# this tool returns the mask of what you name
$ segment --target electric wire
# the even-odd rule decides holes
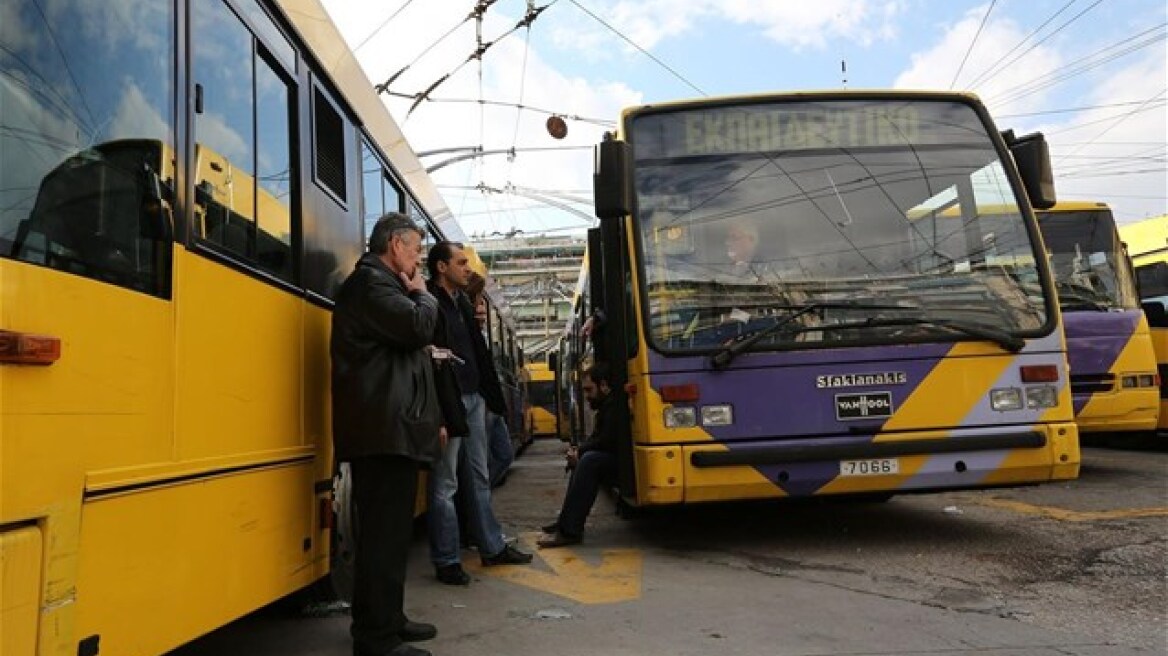
[[[1098,0],[1056,28],[1051,32],[1012,59],[997,70],[980,80],[977,84],[983,84],[992,79],[1002,71],[1007,69],[1017,61],[1030,52],[1063,30],[1103,2],[1103,0]],[[974,88],[975,83],[971,83],[967,88]]]
[[[359,50],[384,29],[386,25],[406,9],[414,0],[407,0],[404,4],[387,18],[355,47],[353,49],[354,54]]]
[[[1064,11],[1078,0],[1070,0],[1065,4],[1039,26],[1033,30],[990,66],[972,80],[967,86],[969,88],[975,88],[978,83],[980,83],[985,76],[995,70],[996,67],[1056,18]]]
[[[992,0],[984,15],[970,44],[962,60],[949,85],[949,89],[952,90],[975,46],[995,5],[997,0]]]
[[[570,0],[571,3],[575,5],[581,10],[643,54],[662,67],[675,77],[703,96],[709,96],[706,92],[683,76],[667,64],[646,50],[584,6],[577,0]]]

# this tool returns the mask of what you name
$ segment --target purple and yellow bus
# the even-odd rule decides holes
[[[1148,322],[1141,307],[1134,270],[1121,241],[1110,209],[1105,203],[1064,201],[1047,210],[1039,211],[1037,216],[1056,282],[1066,336],[1072,395],[1077,423],[1081,433],[1142,432],[1155,430],[1160,410],[1159,376]]]
[[[621,501],[634,506],[819,495],[869,495],[1031,484],[1077,477],[1080,460],[1058,298],[1032,210],[1054,204],[1048,151],[1043,136],[999,133],[978,98],[954,93],[837,91],[698,100],[630,108],[596,152],[595,199],[601,226],[588,263],[593,305],[604,309],[606,323],[594,336],[595,358],[610,363],[616,389],[631,411],[619,456]]]

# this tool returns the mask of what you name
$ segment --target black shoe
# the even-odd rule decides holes
[[[582,536],[575,536],[567,535],[559,531],[540,537],[537,541],[537,546],[542,549],[547,548],[553,548],[577,544],[582,541]]]
[[[354,644],[353,656],[432,656],[430,651],[418,648],[408,644],[402,643],[391,650],[384,652],[374,652],[359,648]]]
[[[542,526],[541,529],[542,532],[548,534],[554,534],[559,531],[559,525],[558,518],[555,522]]]
[[[508,544],[497,554],[490,556],[482,556],[481,561],[484,566],[491,566],[511,564],[527,564],[531,562],[533,558],[532,554],[525,553]]]
[[[470,584],[471,578],[463,569],[459,563],[443,566],[436,566],[436,576],[439,581],[448,585],[455,585],[466,586]]]
[[[418,642],[433,639],[437,634],[436,627],[432,624],[406,620],[402,629],[398,632],[398,636],[404,641],[409,642]]]

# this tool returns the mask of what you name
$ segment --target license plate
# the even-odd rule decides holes
[[[894,458],[881,459],[847,460],[840,461],[840,476],[873,476],[897,474],[899,470],[898,460]]]

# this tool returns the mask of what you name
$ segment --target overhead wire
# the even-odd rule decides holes
[[[996,114],[996,120],[1007,118],[1013,118],[1037,116],[1057,114],[1072,113],[1096,109],[1136,105],[1143,104],[1139,101],[1128,101],[1124,102],[1100,104],[1038,111],[1021,113],[1001,114]]]
[[[403,74],[429,52],[461,27],[473,17],[473,13],[465,17],[458,23],[420,52],[417,56],[396,72],[391,75],[386,81],[373,87],[377,93],[385,93],[392,84]]]
[[[962,60],[949,85],[949,89],[952,90],[975,46],[995,5],[997,0],[992,0],[984,15],[970,44]]]
[[[393,13],[380,24],[356,46],[353,49],[354,54],[359,50],[384,29],[386,25],[405,10],[414,0],[407,0],[398,10]]]
[[[1100,133],[1093,139],[1084,142],[1072,151],[1061,156],[1053,163],[1056,165],[1067,157],[1076,154],[1084,148],[1103,136],[1122,123],[1138,113],[1142,110],[1143,106],[1168,93],[1168,89],[1162,89],[1155,95],[1150,97],[1146,100],[1138,107],[1125,113],[1119,117],[1110,125]]]
[[[998,69],[979,80],[975,82],[971,82],[968,87],[973,88],[978,84],[983,84],[992,79],[1027,54],[1063,30],[1103,2],[1103,0],[1097,0],[1095,2],[1056,28],[1041,39],[1022,52]]]
[[[416,95],[414,102],[406,113],[407,119],[423,101],[427,100],[430,94],[439,86],[460,70],[464,66],[472,60],[481,60],[488,50],[515,32],[521,27],[528,26],[536,20],[543,11],[559,0],[552,0],[549,4],[538,7],[521,19],[509,30],[500,35],[491,41],[484,42],[480,40],[475,50],[461,63],[453,69],[440,77],[423,91]],[[486,9],[497,0],[479,0],[475,10],[471,13],[470,18],[485,13]]]
[[[616,121],[581,116],[562,111],[547,109],[524,104],[519,104],[501,101],[467,98],[444,98],[431,96],[426,101],[434,103],[452,103],[481,104],[509,108],[518,108],[533,112],[558,116],[575,121],[591,123],[604,127],[612,127],[616,126]],[[386,91],[386,95],[407,99],[415,99],[417,94],[390,91]]]
[[[989,97],[986,102],[999,103],[1006,103],[1018,100],[1109,63],[1129,54],[1133,53],[1165,40],[1168,34],[1163,32],[1150,36],[1146,36],[1152,32],[1161,31],[1168,23],[1166,22],[1132,36],[1123,39],[1026,82]],[[1092,61],[1096,57],[1103,58]],[[1116,51],[1108,53],[1111,49]]]
[[[590,10],[585,7],[577,0],[569,0],[572,4],[576,5],[579,9],[585,13],[632,46],[644,55],[662,67],[675,77],[696,91],[703,96],[708,96],[706,92],[683,76],[667,64],[643,48],[638,44],[605,21]]]
[[[998,65],[1007,58],[1056,18],[1064,11],[1078,0],[1070,0],[1060,8],[1045,21],[1033,30],[990,66],[972,80],[967,86],[969,88],[974,88],[986,75],[995,70]]]

